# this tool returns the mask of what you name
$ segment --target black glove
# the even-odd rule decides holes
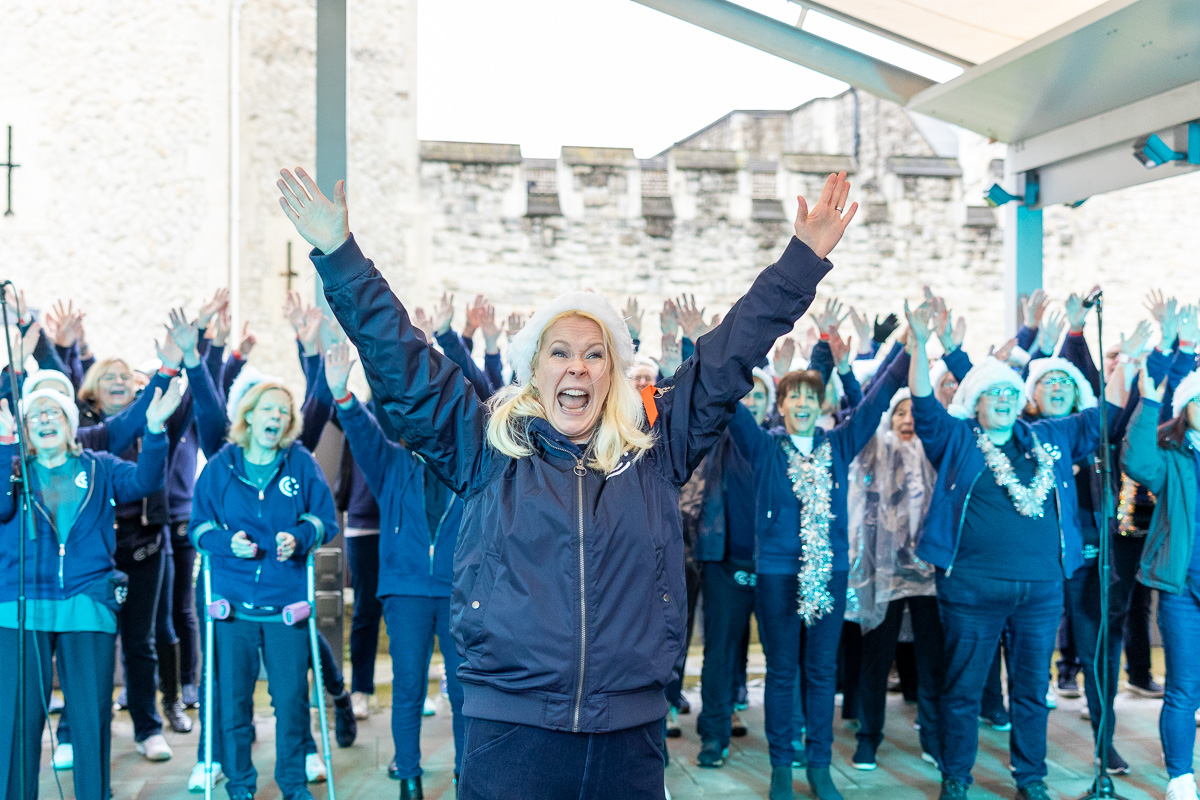
[[[899,321],[896,313],[891,313],[881,322],[877,314],[874,321],[874,333],[873,338],[876,344],[883,344],[899,326]]]

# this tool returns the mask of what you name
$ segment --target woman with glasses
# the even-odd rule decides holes
[[[166,422],[181,400],[174,381],[165,393],[157,389],[147,408],[141,460],[136,464],[80,447],[76,435],[79,417],[73,398],[45,386],[25,395],[20,433],[6,399],[0,401],[0,459],[7,473],[0,489],[0,676],[0,717],[9,724],[0,725],[0,790],[5,798],[19,798],[20,772],[26,770],[26,800],[36,797],[43,727],[52,684],[51,659],[57,657],[58,674],[75,731],[74,781],[76,797],[82,800],[107,800],[109,795],[111,703],[118,614],[126,600],[126,576],[117,568],[114,512],[120,503],[135,501],[163,487],[167,452]],[[16,691],[18,535],[26,538],[25,714],[22,721],[17,709]],[[18,484],[7,479],[13,475],[27,478],[33,507],[24,509]],[[32,461],[22,468],[15,441],[23,435]],[[26,736],[27,763],[17,764],[18,736]]]
[[[928,305],[907,313],[916,342],[909,376],[915,430],[938,474],[917,555],[937,568],[937,594],[944,631],[945,679],[941,704],[943,800],[966,798],[977,747],[981,696],[1000,636],[1007,635],[1011,659],[1010,688],[1013,722],[1010,747],[1018,800],[1042,800],[1049,797],[1044,783],[1047,711],[1045,700],[1050,661],[1063,602],[1063,581],[1083,564],[1071,465],[1096,450],[1101,434],[1098,408],[1056,419],[1028,423],[1019,419],[1025,387],[1019,375],[993,358],[986,359],[963,378],[949,411],[934,398],[925,348],[934,326]],[[1128,382],[1117,381],[1109,385],[1109,401],[1122,401]],[[1110,420],[1116,421],[1121,408],[1110,407]]]

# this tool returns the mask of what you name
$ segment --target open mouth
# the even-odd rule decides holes
[[[572,388],[561,391],[557,396],[557,400],[560,410],[569,415],[577,415],[583,413],[589,407],[591,398],[590,393],[582,389]]]
[[[281,431],[281,425],[273,423],[269,423],[264,426],[263,431],[266,436],[273,438],[279,436]]]

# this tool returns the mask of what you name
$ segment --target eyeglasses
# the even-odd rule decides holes
[[[1042,385],[1048,388],[1073,386],[1074,382],[1070,377],[1049,377],[1047,378],[1043,378],[1038,382]]]
[[[65,419],[65,414],[61,409],[55,408],[51,408],[38,411],[32,411],[27,415],[31,420],[38,421],[47,421],[56,422]]]
[[[1012,400],[1018,398],[1020,391],[1012,387],[993,387],[984,391],[981,396],[995,399]]]

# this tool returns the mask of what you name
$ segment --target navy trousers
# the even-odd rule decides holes
[[[354,605],[350,633],[351,691],[371,694],[375,692],[374,673],[380,626],[383,613],[383,606],[377,595],[379,564],[379,534],[345,538],[351,585],[354,592]]]
[[[702,707],[697,722],[698,733],[703,741],[717,741],[723,748],[728,747],[731,735],[731,714],[739,661],[741,657],[740,645],[747,632],[755,601],[754,573],[728,561],[703,563],[702,590],[704,605],[704,653],[701,676]]]
[[[196,564],[196,551],[187,535],[188,520],[172,522],[170,526],[173,564],[175,577],[173,586],[172,605],[174,630],[179,642],[179,682],[184,685],[196,685],[198,681],[199,665],[199,620],[195,598],[193,580]]]
[[[767,661],[765,689],[765,725],[771,765],[790,766],[793,762],[793,717],[797,671],[803,664],[803,686],[806,721],[805,748],[808,766],[828,767],[832,759],[834,697],[836,688],[838,647],[846,603],[847,572],[833,572],[828,586],[834,602],[834,608],[809,626],[797,612],[797,575],[757,575],[755,615]]]
[[[1048,709],[1045,703],[1051,661],[1063,605],[1063,587],[1060,581],[1027,582],[1002,580],[958,572],[949,577],[939,572],[937,583],[938,599],[944,634],[945,676],[940,712],[943,736],[942,770],[945,775],[969,783],[978,747],[978,721],[982,692],[1001,636],[1007,629],[1012,727],[1010,738],[1011,761],[1018,788],[1045,777],[1048,772],[1045,765]]]
[[[603,733],[572,733],[469,717],[466,722],[466,744],[459,784],[459,800],[566,800],[612,800],[663,800],[665,795],[663,726],[660,720],[629,729]]]
[[[1094,736],[1098,739],[1101,716],[1100,699],[1097,676],[1097,663],[1102,661],[1096,647],[1100,624],[1100,577],[1097,563],[1093,562],[1078,570],[1065,584],[1063,589],[1068,598],[1067,606],[1072,616],[1072,629],[1075,640],[1075,649],[1082,666],[1085,694]],[[1117,692],[1117,679],[1119,671],[1124,617],[1124,605],[1117,596],[1117,585],[1113,584],[1110,590],[1110,608],[1108,638],[1108,686],[1107,699],[1109,712],[1106,718],[1106,726],[1110,745],[1115,725],[1115,712],[1112,704]]]
[[[37,795],[45,713],[52,685],[51,658],[56,658],[65,701],[65,709],[72,719],[74,759],[73,780],[76,800],[107,800],[110,796],[110,760],[113,676],[115,661],[115,635],[95,632],[48,633],[27,631],[25,642],[26,705],[23,724],[18,724],[16,681],[18,632],[14,629],[0,629],[0,711],[4,724],[0,726],[0,784],[5,798],[19,799],[18,736],[25,736],[27,781],[25,800],[33,800]]]

